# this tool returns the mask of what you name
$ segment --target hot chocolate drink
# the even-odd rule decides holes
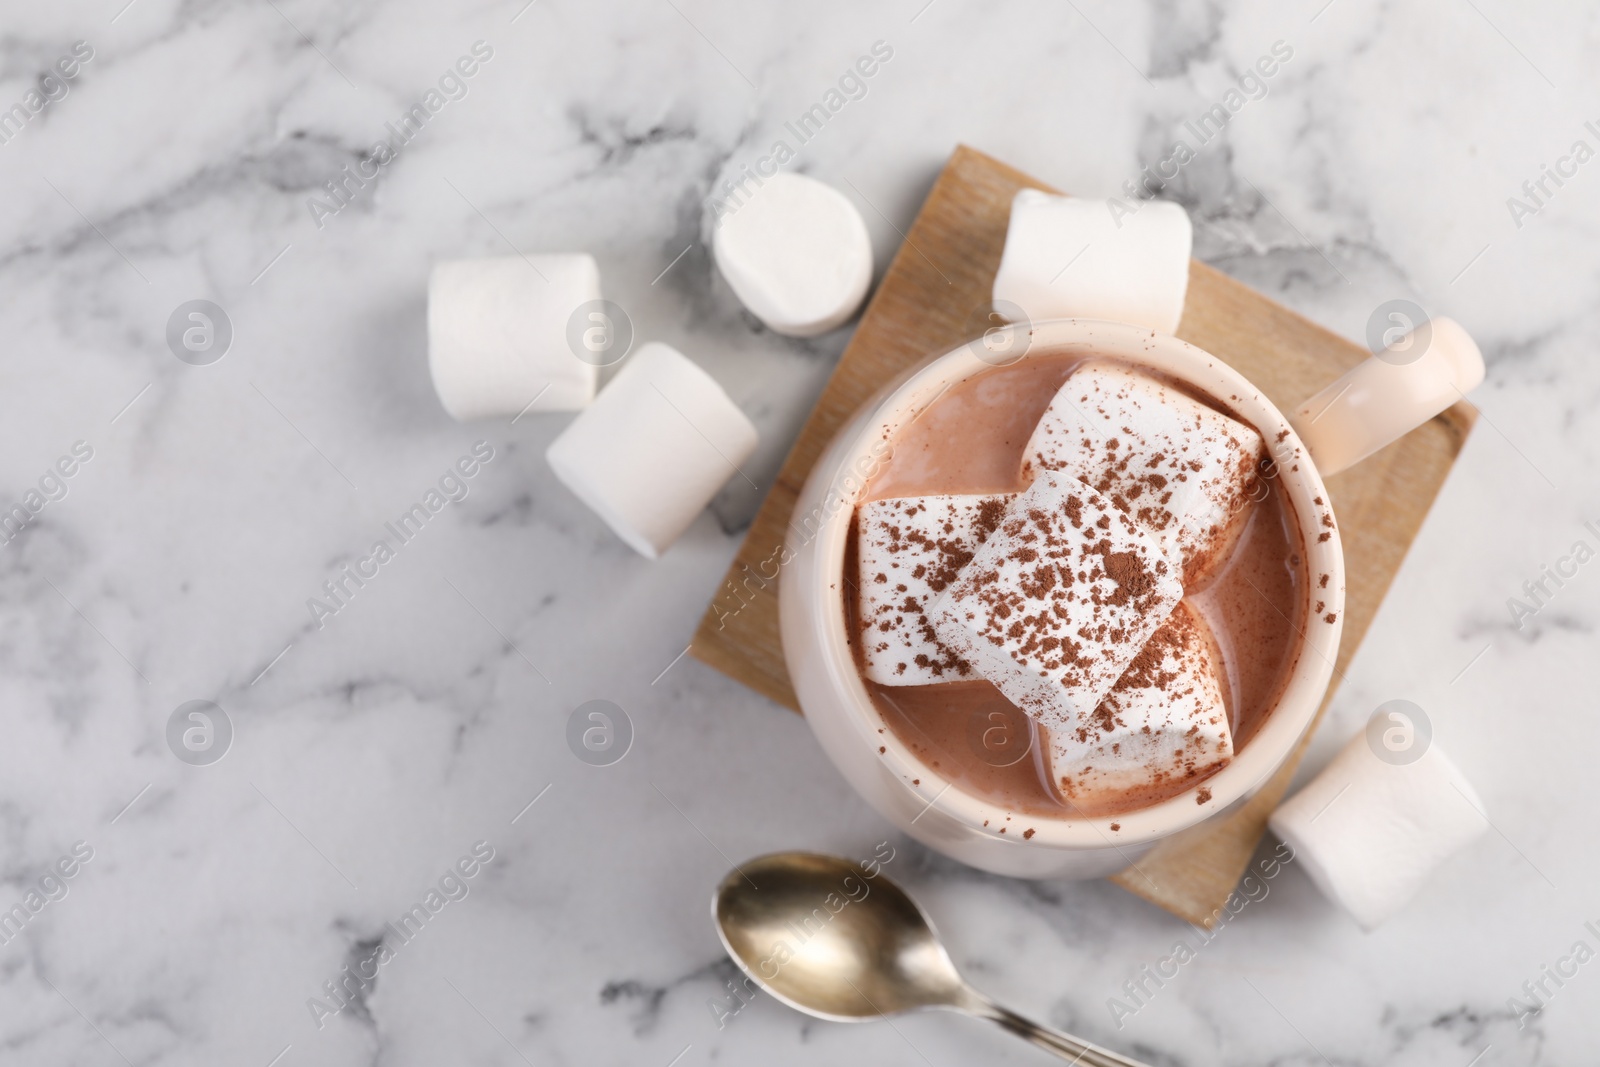
[[[994,829],[1029,837],[1025,817],[1105,816],[1128,812],[1194,789],[1199,805],[1211,800],[1202,783],[1252,740],[1290,674],[1309,615],[1317,613],[1315,576],[1307,575],[1295,515],[1275,479],[1269,442],[1229,411],[1225,399],[1200,396],[1130,364],[1072,353],[1047,353],[980,372],[951,386],[891,440],[892,452],[861,496],[845,566],[849,625],[856,661],[883,725],[953,785],[1010,811],[1020,821]]]

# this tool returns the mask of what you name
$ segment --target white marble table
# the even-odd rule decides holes
[[[716,1023],[730,976],[706,916],[709,889],[733,861],[772,848],[897,849],[889,870],[924,899],[975,982],[1021,1009],[1163,1064],[1592,1064],[1600,964],[1559,963],[1600,916],[1593,638],[1597,578],[1586,565],[1519,621],[1506,602],[1595,533],[1597,283],[1600,200],[1593,15],[1580,5],[1189,2],[753,4],[692,0],[179,4],[158,0],[10,4],[0,34],[0,108],[24,104],[0,148],[0,506],[24,505],[0,552],[0,910],[23,903],[26,923],[0,947],[0,1064],[130,1065],[1040,1063],[1040,1055],[986,1027],[945,1015],[851,1028],[811,1023],[764,998]],[[961,870],[897,836],[846,790],[799,720],[680,654],[758,498],[736,483],[661,562],[638,559],[554,480],[541,456],[564,417],[461,427],[441,413],[425,369],[425,275],[437,257],[587,249],[640,330],[702,360],[763,430],[752,479],[767,483],[849,331],[802,344],[763,333],[740,311],[701,244],[704,197],[783,137],[798,151],[790,166],[835,183],[861,205],[884,263],[952,145],[964,140],[1075,193],[1108,195],[1184,143],[1195,153],[1164,192],[1192,211],[1202,258],[1353,338],[1382,301],[1407,297],[1472,329],[1490,362],[1480,423],[1342,689],[1313,764],[1387,698],[1414,699],[1487,800],[1496,830],[1447,867],[1413,908],[1365,936],[1291,868],[1118,1031],[1106,1001],[1192,930],[1109,884],[1022,884]],[[320,627],[306,605],[480,439],[495,450],[468,488]],[[345,206],[308,207],[480,40],[494,54]],[[564,742],[569,713],[592,698],[626,708],[636,736],[621,763],[585,766]],[[224,707],[235,733],[221,762],[187,766],[167,745],[168,718],[191,699]],[[234,334],[224,359],[193,367],[168,350],[168,316],[195,298],[223,307]],[[803,146],[783,125],[818,102],[877,40],[893,55]],[[1189,129],[1278,40],[1293,56],[1203,145]],[[409,940],[389,928],[480,842],[494,856]],[[383,952],[375,983],[335,1016],[307,1005],[343,967]],[[81,39],[93,53],[68,82],[38,82]],[[1521,1019],[1507,1001],[1543,979],[1544,1012]],[[32,115],[29,87],[57,96]]]

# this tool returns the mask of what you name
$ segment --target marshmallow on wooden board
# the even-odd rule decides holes
[[[742,204],[725,206],[715,225],[712,250],[718,267],[741,302],[774,332],[808,338],[829,331],[851,319],[867,291],[873,271],[872,248],[864,221],[851,201],[827,184],[805,176],[781,172],[748,191]]]
[[[1092,363],[1079,367],[1060,388],[1032,434],[1023,456],[1037,469],[1060,471],[1090,483],[1156,538],[1169,559],[1190,577],[1226,547],[1248,503],[1253,472],[1266,453],[1258,431],[1148,376],[1108,363]]]
[[[1044,753],[1051,784],[1069,804],[1079,805],[1089,815],[1109,804],[1143,801],[1159,792],[1172,793],[1174,784],[1198,781],[1231,761],[1233,747],[1228,717],[1219,683],[1221,666],[1209,631],[1193,610],[1181,602],[1134,658],[1132,663],[1088,718],[1048,730]]]
[[[992,288],[995,304],[1014,303],[1032,321],[1059,318],[1101,319],[1129,323],[1167,334],[1175,332],[1181,318],[1186,294],[1192,238],[1191,222],[1182,206],[1168,201],[1129,202],[1057,196],[1026,188],[1014,196],[1003,256]]]
[[[998,524],[1012,495],[949,495],[881,499],[860,504],[857,514],[860,622],[866,679],[887,686],[923,685],[979,678],[969,663],[938,640],[928,613],[931,603],[955,578]]]
[[[1336,473],[1364,459],[1430,417],[1445,410],[1483,382],[1486,370],[1481,351],[1465,329],[1453,320],[1441,317],[1424,322],[1395,340],[1381,352],[1353,368],[1299,406],[1290,417],[1323,474]]]
[[[595,260],[586,253],[496,257],[438,262],[431,272],[428,299],[429,364],[435,389],[447,413],[459,421],[516,416],[523,411],[570,411],[584,409],[594,397],[597,366],[576,356],[568,341],[569,319],[582,305],[601,300],[599,276]]]
[[[753,424],[707,372],[666,344],[652,341],[638,349],[601,393],[551,444],[545,456],[559,479],[604,520],[626,543],[648,558],[656,558],[678,538],[756,447],[758,436]]]
[[[996,530],[929,610],[938,638],[967,661],[1021,709],[1048,728],[1069,727],[1087,720],[1159,625],[1172,613],[1182,596],[1182,586],[1156,541],[1109,501],[1087,485],[1064,474],[1041,472],[1030,487],[1011,500]]]
[[[1481,800],[1457,767],[1432,743],[1412,762],[1402,763],[1381,759],[1365,731],[1353,738],[1318,776],[1274,812],[1268,823],[1273,832],[1294,849],[1295,859],[1324,894],[1348,912],[1364,929],[1372,930],[1401,909],[1415,895],[1439,865],[1489,828]]]

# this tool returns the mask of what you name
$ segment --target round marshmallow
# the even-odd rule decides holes
[[[712,244],[716,264],[737,296],[750,311],[776,333],[808,338],[828,331],[851,319],[868,290],[873,270],[872,248],[864,221],[854,205],[839,192],[816,179],[782,172],[747,190],[739,203],[732,197],[720,207]]]
[[[435,389],[447,413],[461,421],[518,415],[524,411],[568,411],[583,409],[594,397],[599,359],[578,357],[571,343],[569,324],[582,309],[598,307],[601,299],[598,267],[588,254],[549,254],[446,261],[436,264],[430,277],[428,303],[429,364]]]
[[[1480,349],[1463,327],[1452,319],[1440,317],[1431,320],[1431,344],[1435,346],[1450,368],[1455,389],[1463,394],[1470,392],[1483,382],[1486,375],[1486,365]]]
[[[1360,363],[1296,408],[1291,419],[1324,477],[1355,464],[1456,403],[1485,379],[1485,365],[1480,350],[1465,329],[1453,320],[1441,317],[1430,320],[1395,341],[1390,347]]]
[[[1457,767],[1432,743],[1407,763],[1379,756],[1371,730],[1358,734],[1311,783],[1277,809],[1268,822],[1273,832],[1294,848],[1294,863],[1302,865],[1318,888],[1366,929],[1371,930],[1405,906],[1439,864],[1484,832],[1488,825],[1481,800]]]
[[[654,341],[639,348],[595,400],[550,446],[545,456],[559,479],[606,522],[629,546],[652,560],[670,547],[756,448],[758,436],[753,424],[707,372],[668,345]]]
[[[1005,246],[993,287],[996,306],[1015,305],[1031,322],[1059,318],[1101,319],[1140,325],[1164,334],[1175,333],[1182,315],[1186,295],[1193,230],[1183,206],[1167,201],[1102,200],[1051,195],[1035,189],[1023,189],[1013,199]]]

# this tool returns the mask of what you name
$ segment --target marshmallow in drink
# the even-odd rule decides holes
[[[938,638],[996,686],[1013,703],[1049,729],[1071,727],[1088,720],[1140,650],[1181,599],[1183,586],[1157,543],[1108,499],[1073,477],[1046,471],[1010,502],[998,526],[953,583],[935,601],[930,612]]]
[[[1014,196],[1003,255],[993,286],[994,303],[1010,302],[1020,308],[1030,321],[1060,318],[1100,319],[1134,324],[1167,334],[1175,333],[1181,318],[1186,294],[1192,238],[1192,226],[1184,209],[1174,202],[1106,200],[1057,196],[1026,188]]]
[[[1173,783],[1196,782],[1230,762],[1233,754],[1231,732],[1219,681],[1221,666],[1210,632],[1195,612],[1181,602],[1134,658],[1132,663],[1088,718],[1047,730],[1045,756],[1051,784],[1069,804],[1081,805],[1087,813],[1111,803],[1141,802],[1159,790],[1170,796]]]
[[[1355,736],[1320,774],[1270,816],[1270,829],[1294,849],[1295,859],[1324,894],[1348,912],[1363,928],[1371,930],[1400,910],[1418,892],[1438,866],[1489,828],[1481,800],[1458,768],[1433,744],[1409,764],[1381,759],[1365,731]]]
[[[827,184],[805,176],[781,172],[746,191],[742,203],[726,202],[714,227],[713,254],[718,267],[741,302],[776,333],[808,338],[832,330],[852,317],[867,292],[873,269],[872,248],[864,221],[852,202]]]
[[[638,349],[596,399],[551,444],[545,456],[559,479],[610,526],[626,543],[647,558],[656,558],[677,539],[757,447],[757,430],[746,416],[707,372],[666,344],[652,341]]]
[[[887,686],[923,685],[979,678],[965,659],[938,640],[928,613],[931,603],[956,577],[998,525],[1011,495],[943,495],[874,500],[861,504],[857,512],[859,575],[858,596],[866,679]]]
[[[551,254],[443,261],[434,266],[429,282],[428,305],[429,365],[435,389],[447,413],[459,421],[516,416],[525,411],[574,411],[586,407],[595,395],[597,366],[576,356],[568,340],[569,320],[582,305],[601,300],[599,276],[595,260],[587,254]]]
[[[1088,482],[1154,536],[1182,573],[1192,576],[1225,549],[1249,501],[1254,470],[1266,453],[1258,431],[1148,376],[1108,363],[1092,363],[1079,367],[1060,388],[1031,436],[1023,456],[1037,469],[1059,471]]]

